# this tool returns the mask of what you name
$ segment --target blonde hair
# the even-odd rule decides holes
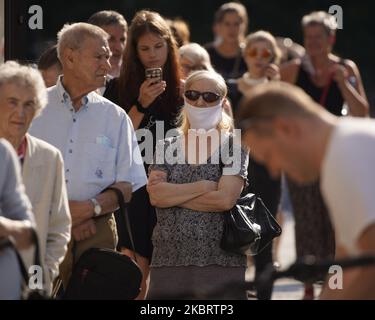
[[[187,22],[181,18],[177,17],[178,18],[170,19],[165,19],[165,20],[169,26],[174,37],[176,41],[178,47],[180,47],[190,42],[190,30],[189,26]]]
[[[335,17],[328,13],[324,11],[315,11],[303,16],[301,23],[303,29],[308,26],[315,25],[322,25],[328,35],[335,35],[337,28],[337,23]]]
[[[181,58],[183,57],[187,59],[193,63],[195,70],[207,70],[212,71],[214,70],[211,64],[210,56],[209,55],[206,49],[197,43],[189,43],[184,45],[179,48],[179,53]]]
[[[65,49],[69,48],[75,50],[79,49],[82,45],[87,37],[96,38],[101,38],[107,42],[109,37],[109,35],[104,30],[97,26],[89,23],[79,22],[80,23],[69,24],[65,24],[62,29],[58,32],[57,37],[58,41],[57,46],[57,51],[58,57],[63,64],[62,54]]]
[[[282,54],[281,50],[277,44],[275,37],[269,32],[267,31],[262,30],[255,32],[248,35],[245,40],[245,44],[244,51],[246,50],[252,45],[257,42],[262,41],[269,43],[271,47],[271,49],[273,56],[273,62],[277,64],[279,64],[281,60]]]
[[[21,65],[15,61],[8,61],[3,64],[0,64],[0,89],[5,84],[14,84],[34,90],[36,99],[35,108],[35,116],[38,115],[47,103],[47,93],[45,84],[40,72],[36,69],[30,66]]]
[[[223,100],[227,95],[228,90],[225,81],[222,76],[214,71],[200,70],[201,71],[196,71],[190,74],[186,80],[185,83],[184,91],[188,90],[194,82],[201,80],[210,80],[216,82],[216,93],[220,95]],[[222,119],[218,125],[216,129],[228,131],[233,131],[233,120],[222,108]],[[186,113],[183,107],[178,121],[182,125],[178,128],[181,133],[185,135],[187,134],[190,128],[190,124]]]

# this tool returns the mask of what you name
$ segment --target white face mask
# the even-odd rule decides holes
[[[209,130],[215,128],[219,124],[222,119],[222,105],[223,101],[221,99],[218,105],[210,107],[195,107],[190,104],[185,100],[184,108],[187,114],[191,129],[202,129]]]

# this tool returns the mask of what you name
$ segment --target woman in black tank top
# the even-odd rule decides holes
[[[327,110],[336,115],[339,116],[343,115],[343,108],[344,100],[341,92],[336,82],[331,80],[327,85],[323,87],[319,87],[312,81],[310,76],[308,72],[301,66],[297,77],[296,85],[302,88],[306,92],[317,102],[323,105]]]

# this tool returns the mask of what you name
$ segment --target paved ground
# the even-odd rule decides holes
[[[283,231],[280,241],[278,253],[277,258],[281,265],[281,270],[285,269],[294,262],[296,257],[295,250],[294,227],[294,222],[292,214],[286,211],[284,218]],[[272,297],[273,300],[298,300],[302,299],[303,295],[303,287],[302,283],[292,279],[281,279],[276,281]],[[253,279],[254,273],[254,268],[250,267],[247,272],[246,277],[247,281]],[[315,287],[316,292],[320,292],[320,286]]]

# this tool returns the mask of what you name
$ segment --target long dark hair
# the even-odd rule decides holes
[[[123,60],[119,80],[119,100],[122,107],[128,112],[139,95],[139,90],[141,85],[145,79],[145,69],[140,60],[137,53],[137,44],[140,37],[147,33],[153,33],[159,35],[166,41],[168,50],[167,60],[163,68],[163,78],[167,84],[166,91],[160,97],[160,111],[164,116],[169,117],[176,114],[180,103],[181,103],[180,88],[181,81],[178,51],[176,44],[169,27],[165,21],[158,13],[150,11],[144,10],[137,12],[130,25],[126,47],[123,56]]]

